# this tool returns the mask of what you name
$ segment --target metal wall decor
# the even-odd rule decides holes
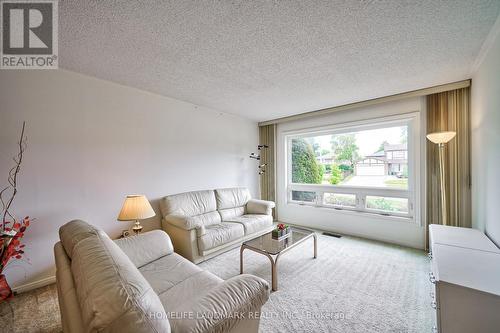
[[[258,165],[258,173],[259,175],[263,175],[265,172],[266,171],[265,168],[267,165],[267,163],[263,163]],[[253,152],[252,152],[249,157],[258,161],[262,160],[260,154],[258,155]],[[267,149],[268,147],[267,145],[263,145],[261,144],[257,146],[258,151],[262,150],[263,149]]]

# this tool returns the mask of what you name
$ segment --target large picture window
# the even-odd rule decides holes
[[[412,141],[412,118],[385,122],[380,120],[369,123],[346,125],[341,128],[323,129],[313,129],[295,134],[287,135],[287,164],[289,203],[319,206],[329,208],[351,210],[406,217],[412,217],[415,177],[412,165],[413,148]]]

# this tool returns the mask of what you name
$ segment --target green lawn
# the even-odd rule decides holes
[[[385,183],[387,186],[395,188],[407,189],[408,187],[408,179],[406,178],[402,178],[400,179],[396,179],[386,180]]]

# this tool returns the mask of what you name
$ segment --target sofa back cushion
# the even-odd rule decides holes
[[[156,293],[127,256],[103,231],[97,230],[94,235],[84,238],[74,245],[72,253],[71,269],[75,284],[77,296],[81,310],[83,323],[86,331],[91,332],[97,331],[112,332],[170,332],[170,326],[164,309]]]
[[[60,239],[65,251],[69,258],[71,258],[74,246],[80,241],[88,237],[94,236],[98,233],[98,229],[82,220],[72,220],[59,228],[59,235]]]
[[[114,241],[127,256],[137,268],[138,268],[157,260],[164,256],[171,254],[174,252],[173,246],[170,238],[166,232],[162,230],[153,230],[151,231],[142,233],[137,237],[126,237],[118,239]]]
[[[216,200],[217,204],[217,208],[221,216],[222,220],[226,220],[230,219],[234,217],[240,216],[245,214],[245,207],[247,203],[251,198],[250,191],[246,188],[227,188],[223,189],[216,189],[215,192]]]
[[[234,218],[239,217],[240,217],[245,214],[245,207],[243,206],[241,207],[232,208],[224,209],[220,210],[219,212],[222,221],[229,221]]]
[[[163,216],[172,215],[190,217],[216,211],[217,207],[214,190],[205,190],[203,191],[199,191],[189,192],[171,195],[164,197],[160,202],[160,208]]]
[[[203,226],[207,226],[221,223],[221,218],[220,214],[216,211],[211,212],[187,218],[187,223],[190,225]]]

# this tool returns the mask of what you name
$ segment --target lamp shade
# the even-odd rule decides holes
[[[118,217],[118,221],[123,221],[140,220],[152,217],[156,215],[149,202],[144,195],[128,195],[126,198]]]
[[[446,131],[442,132],[439,132],[431,133],[427,135],[427,139],[436,144],[446,143],[448,142],[454,138],[456,134],[456,132],[450,131]]]

